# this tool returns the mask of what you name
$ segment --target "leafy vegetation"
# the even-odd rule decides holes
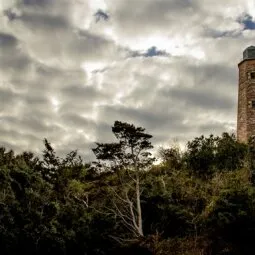
[[[255,234],[255,190],[254,181],[255,159],[255,143],[253,139],[246,145],[237,142],[235,136],[225,133],[220,136],[198,137],[188,143],[185,152],[176,147],[164,148],[159,149],[159,164],[154,164],[155,160],[149,152],[153,147],[150,141],[152,136],[146,133],[144,128],[117,121],[111,129],[117,140],[111,143],[96,143],[96,147],[92,149],[98,161],[89,164],[83,161],[76,151],[72,151],[62,158],[58,156],[49,141],[44,140],[45,147],[40,158],[29,151],[17,154],[0,147],[0,244],[1,254],[86,254],[90,255],[119,254],[145,254],[164,255],[171,254],[180,255],[253,254],[255,250],[253,238]]]

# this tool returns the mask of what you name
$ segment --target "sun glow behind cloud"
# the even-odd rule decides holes
[[[51,99],[52,106],[55,113],[56,112],[57,114],[60,104],[60,102],[56,96],[52,96]]]

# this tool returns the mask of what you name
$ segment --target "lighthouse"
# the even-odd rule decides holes
[[[243,57],[242,61],[238,64],[239,72],[238,100],[238,106],[237,127],[237,137],[238,141],[246,143],[250,137],[255,135],[255,47],[251,46],[246,48],[243,53]]]

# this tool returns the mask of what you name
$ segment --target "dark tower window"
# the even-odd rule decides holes
[[[252,100],[248,101],[248,108],[250,108],[255,109],[255,100]]]
[[[247,73],[248,79],[249,80],[255,80],[255,72],[249,72]]]

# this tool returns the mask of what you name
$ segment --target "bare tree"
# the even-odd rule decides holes
[[[153,163],[154,159],[148,151],[149,149],[153,148],[149,140],[153,137],[145,132],[145,128],[137,127],[131,124],[115,121],[112,131],[118,140],[116,143],[98,143],[96,148],[92,149],[100,163],[100,165],[109,168],[117,173],[120,186],[114,187],[109,187],[112,191],[113,197],[112,201],[113,205],[112,208],[108,208],[114,215],[120,219],[122,223],[130,232],[135,237],[143,236],[143,225],[141,201],[141,177],[149,166]]]

